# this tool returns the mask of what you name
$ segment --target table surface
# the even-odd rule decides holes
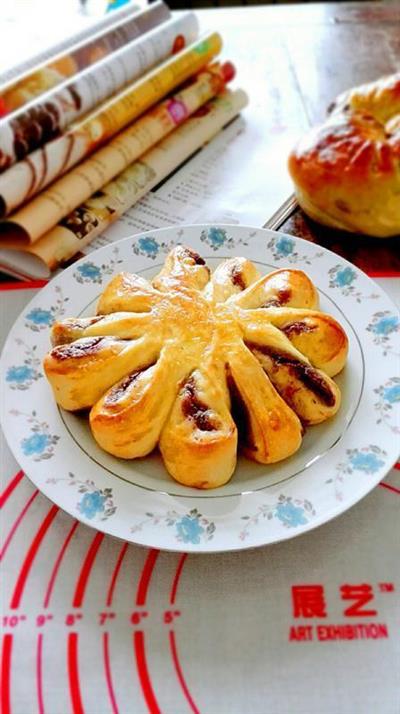
[[[225,53],[235,58],[235,49],[239,44],[240,56],[244,47],[248,60],[245,67],[238,63],[238,81],[246,88],[246,77],[257,72],[257,60],[264,59],[270,69],[267,86],[260,88],[268,93],[270,104],[270,118],[280,116],[285,122],[297,125],[300,131],[304,126],[304,118],[310,126],[322,120],[330,103],[341,92],[353,86],[398,70],[400,57],[400,38],[398,30],[400,19],[400,4],[395,2],[362,2],[358,3],[326,3],[299,5],[253,7],[205,10],[199,11],[202,27],[211,26],[223,33]],[[258,70],[264,74],[265,65]]]
[[[338,94],[355,85],[374,80],[378,77],[398,70],[400,65],[400,41],[399,37],[400,3],[330,3],[209,10],[199,13],[203,27],[214,27],[220,30],[224,38],[224,53],[235,60],[237,54],[238,81],[245,89],[254,87],[254,70],[258,66],[259,87],[250,96],[249,117],[256,101],[261,105],[265,116],[265,130],[270,132],[271,142],[280,141],[282,146],[282,157],[306,128],[323,120],[329,105]],[[319,243],[343,256],[372,276],[400,276],[400,256],[397,237],[385,241],[324,229],[308,219],[298,208],[279,228],[284,231]],[[274,168],[266,159],[266,183]],[[287,188],[289,194],[291,185],[288,179]]]
[[[1,658],[3,683],[0,710],[6,714],[145,714],[267,714],[354,714],[398,714],[400,641],[398,624],[400,582],[398,564],[400,470],[392,470],[384,483],[342,517],[300,538],[255,551],[215,556],[182,556],[121,544],[78,523],[47,501],[21,473],[3,440],[0,444],[3,579],[2,596],[3,632]],[[260,66],[260,95],[267,93],[265,131],[275,126],[290,135],[321,119],[329,102],[343,89],[397,68],[400,52],[399,27],[400,7],[395,3],[350,3],[206,10],[198,12],[202,28],[218,28],[224,36],[226,57],[240,56],[238,83],[245,88]],[[17,289],[10,284],[1,294],[0,345],[13,321],[36,291],[28,285]],[[351,614],[343,587],[363,587],[369,601]],[[310,611],[297,599],[299,587],[312,586]],[[391,291],[394,281],[379,281]]]

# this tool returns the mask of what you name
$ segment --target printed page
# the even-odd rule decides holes
[[[194,13],[185,13],[177,19],[173,19],[132,40],[99,61],[53,87],[3,118],[0,124],[0,169],[4,170],[59,135],[63,130],[126,86],[144,75],[151,69],[174,53],[178,47],[182,48],[196,39],[198,32],[198,23]],[[6,106],[11,95],[11,107],[15,98],[13,91],[4,93],[1,99]]]
[[[66,133],[33,152],[24,160],[18,162],[0,176],[0,211],[5,217],[28,197],[32,197],[59,176],[65,173],[86,156],[130,123],[147,109],[208,64],[221,50],[222,41],[219,33],[209,33],[162,63],[72,126]],[[185,16],[181,15],[179,35],[183,31],[182,26]]]
[[[247,96],[241,89],[231,93],[229,89],[201,107],[201,109],[134,162],[65,218],[52,230],[31,246],[23,250],[0,249],[0,266],[7,270],[11,268],[36,278],[50,277],[50,271],[56,269],[59,264],[71,259],[80,257],[82,249],[144,196],[192,156],[236,116],[247,103]],[[195,82],[180,93],[181,98],[184,92],[188,99],[204,80],[207,73],[202,73]],[[198,97],[198,102],[204,100],[204,95]],[[214,65],[213,71],[207,74],[214,75],[216,69]]]
[[[184,89],[158,104],[103,147],[51,185],[0,225],[0,245],[7,240],[12,244],[11,240],[17,229],[20,237],[31,243],[43,238],[49,238],[48,232],[78,207],[84,212],[83,203],[108,183],[195,112],[211,98],[221,92],[229,78],[226,67],[215,63],[209,71],[204,71],[195,76]],[[171,170],[180,164],[174,163]]]
[[[1,92],[0,97],[0,115],[7,115],[73,76],[95,64],[146,32],[169,19],[169,10],[162,0],[158,0],[142,12],[136,12],[110,25],[110,17],[107,24],[101,29],[99,24],[94,25],[91,32],[79,33],[59,45],[54,46],[43,53],[32,57],[30,61],[17,65],[11,72],[12,76],[0,75]],[[18,34],[20,23],[15,21],[14,31]]]

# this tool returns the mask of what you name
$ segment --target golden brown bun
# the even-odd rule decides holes
[[[316,221],[339,229],[381,237],[386,237],[400,233],[400,173],[399,169],[400,153],[400,72],[346,92],[337,99],[326,122],[312,130],[302,138],[289,157],[289,171],[293,179],[298,200],[304,211]]]
[[[91,408],[90,425],[94,437],[103,450],[126,460],[145,456],[158,445],[167,470],[180,483],[197,488],[214,488],[227,482],[235,470],[239,438],[248,458],[269,465],[292,455],[301,445],[304,424],[315,424],[332,417],[340,407],[340,392],[332,378],[344,365],[347,353],[347,338],[342,328],[333,318],[318,311],[318,293],[312,282],[302,271],[282,269],[261,277],[253,264],[244,258],[229,259],[219,266],[211,277],[203,259],[190,249],[179,246],[169,254],[161,271],[151,283],[137,276],[123,273],[113,278],[100,297],[97,316],[76,319],[70,318],[54,324],[51,336],[54,347],[44,359],[44,367],[58,403],[68,410]]]

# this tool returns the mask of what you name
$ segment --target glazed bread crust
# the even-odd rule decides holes
[[[351,90],[339,96],[332,106],[326,122],[313,129],[302,138],[289,156],[288,165],[300,206],[312,218],[318,222],[335,228],[384,238],[400,233],[400,72]]]

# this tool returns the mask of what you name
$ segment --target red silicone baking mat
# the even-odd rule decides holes
[[[1,445],[1,556],[2,577],[1,710],[3,714],[143,714],[244,714],[310,714],[397,713],[400,694],[397,663],[400,659],[398,542],[399,538],[400,470],[394,469],[370,495],[343,516],[310,533],[287,542],[246,552],[203,556],[161,552],[122,543],[78,523],[42,496],[21,472],[3,441]],[[36,290],[20,288],[2,291],[2,336]]]

